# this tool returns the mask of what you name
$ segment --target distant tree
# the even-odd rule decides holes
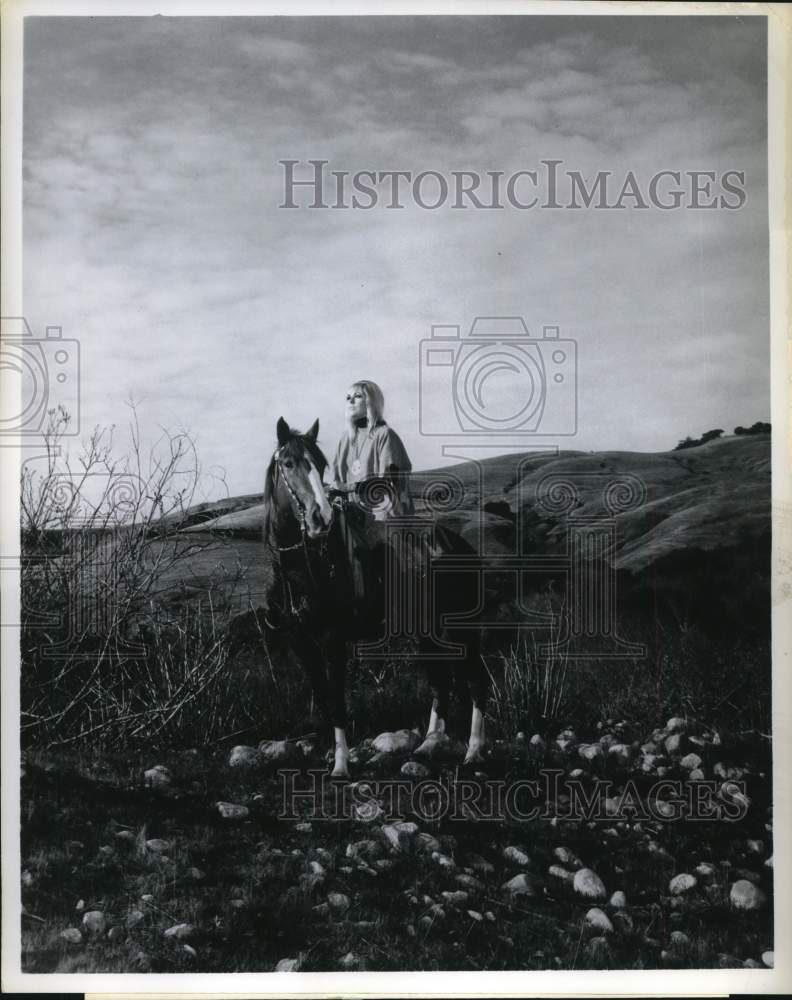
[[[694,447],[700,443],[699,441],[692,438],[688,436],[683,440],[679,441],[673,450],[681,450],[689,448]]]
[[[762,434],[771,434],[771,424],[766,422],[757,421],[754,424],[747,428],[740,426],[734,428],[734,434],[738,436]]]
[[[704,433],[700,439],[699,443],[703,444],[711,440],[715,440],[721,436],[724,432],[723,429],[713,429]]]

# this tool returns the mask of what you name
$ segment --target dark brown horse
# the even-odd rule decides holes
[[[327,493],[322,481],[328,462],[317,444],[318,421],[304,434],[291,429],[282,417],[277,423],[277,447],[267,469],[264,497],[265,509],[264,540],[272,552],[273,578],[267,598],[266,626],[281,631],[309,676],[317,702],[334,731],[335,757],[333,777],[349,777],[349,753],[346,740],[345,677],[349,642],[376,634],[385,624],[385,566],[389,549],[382,543],[373,542],[371,550],[364,554],[370,561],[365,595],[355,585],[349,542],[352,517],[374,526],[356,501]],[[478,634],[466,631],[459,671],[472,703],[471,730],[465,763],[480,761],[484,743],[484,711],[486,695],[486,673],[479,652]],[[448,662],[431,657],[429,639],[425,635],[417,638],[418,660],[424,659],[434,695],[426,738],[415,754],[430,754],[444,741],[453,669]],[[450,613],[468,610],[477,603],[476,583],[469,574],[446,572],[434,603],[435,626],[432,635],[449,635],[441,620]],[[473,554],[473,549],[458,536],[442,529],[436,555],[441,562],[444,554]],[[373,484],[387,490],[388,482]]]

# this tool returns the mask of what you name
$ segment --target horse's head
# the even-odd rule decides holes
[[[272,504],[277,503],[279,498],[288,499],[293,514],[308,537],[315,538],[323,535],[330,529],[333,513],[323,488],[323,474],[328,462],[316,443],[320,423],[316,420],[307,433],[303,434],[291,428],[281,416],[277,424],[277,435],[278,447],[274,454],[268,471],[265,498]]]

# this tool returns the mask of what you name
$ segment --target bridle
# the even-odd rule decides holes
[[[277,449],[274,455],[276,469],[283,482],[298,513],[301,533],[301,540],[291,545],[285,546],[274,546],[280,552],[293,551],[300,548],[305,548],[307,557],[307,542],[319,543],[322,549],[326,548],[326,540],[329,532],[329,528],[317,539],[311,539],[307,532],[306,509],[305,505],[293,488],[282,464],[281,455],[286,445]]]

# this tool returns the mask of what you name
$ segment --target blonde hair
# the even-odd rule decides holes
[[[367,425],[369,433],[379,424],[384,422],[384,396],[382,390],[375,382],[368,380],[360,380],[352,384],[350,389],[362,391],[366,402]],[[348,417],[348,433],[350,440],[355,436],[357,428],[353,419]]]

